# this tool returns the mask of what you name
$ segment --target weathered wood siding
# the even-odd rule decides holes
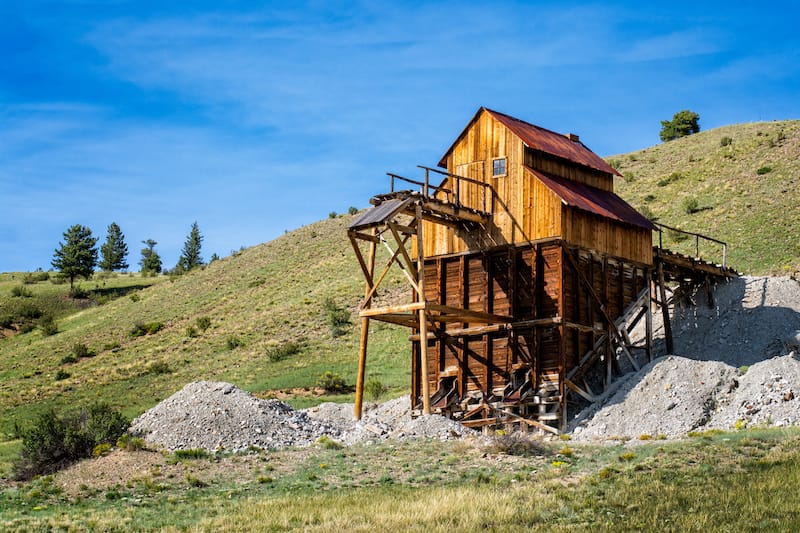
[[[622,223],[568,206],[563,206],[562,218],[563,222],[563,237],[566,242],[583,248],[595,250],[600,253],[629,260],[648,265],[653,265],[652,240],[652,232],[644,228]]]
[[[533,369],[534,389],[547,388],[563,392],[563,378],[595,344],[600,333],[577,329],[572,324],[599,328],[603,322],[602,314],[586,286],[587,282],[604,302],[612,321],[620,316],[647,285],[648,266],[620,260],[585,249],[565,247],[559,239],[496,248],[488,252],[475,252],[435,257],[426,260],[424,273],[426,297],[430,302],[512,316],[516,322],[546,318],[560,318],[564,323],[548,326],[515,328],[511,330],[470,335],[446,336],[429,340],[428,372],[431,390],[436,391],[443,376],[456,376],[460,397],[473,393],[493,394],[509,383],[513,372],[522,368]],[[421,392],[419,342],[412,342],[412,402],[416,409]],[[445,330],[453,331],[467,326],[460,323],[448,323]],[[577,272],[565,255],[570,253],[578,266]]]
[[[556,176],[569,179],[578,182],[606,191],[613,192],[614,188],[613,179],[612,175],[567,161],[553,156],[549,154],[526,147],[524,155],[524,161],[527,166]]]

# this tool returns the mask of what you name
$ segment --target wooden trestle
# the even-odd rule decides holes
[[[654,265],[642,264],[571,245],[557,238],[487,247],[458,254],[423,257],[423,220],[478,233],[491,221],[488,213],[455,205],[434,197],[425,182],[422,192],[401,191],[373,198],[374,207],[354,221],[347,231],[366,280],[365,297],[360,310],[362,323],[354,415],[361,418],[370,320],[379,320],[412,328],[412,411],[417,414],[442,413],[470,426],[513,424],[556,433],[566,427],[568,395],[576,402],[595,401],[597,392],[608,387],[614,375],[639,367],[652,359],[652,308],[655,303],[665,312],[668,349],[671,342],[666,284],[672,282],[708,283],[736,272],[654,247]],[[376,291],[392,266],[399,266],[412,288],[412,301],[406,305],[371,307]],[[376,272],[376,250],[381,245],[389,250],[389,261]],[[633,342],[631,332],[644,318],[646,334],[639,342]],[[358,242],[369,243],[366,255]]]

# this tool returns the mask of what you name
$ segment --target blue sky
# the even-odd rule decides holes
[[[387,191],[386,171],[415,175],[417,163],[433,166],[482,104],[559,132],[576,132],[592,150],[605,157],[657,144],[660,121],[685,108],[698,112],[703,130],[732,123],[800,118],[800,4],[793,1],[749,2],[649,2],[304,2],[92,0],[0,2],[0,272],[49,268],[53,253],[69,225],[87,224],[102,243],[111,221],[120,225],[128,243],[131,268],[137,270],[142,240],[155,239],[166,268],[173,268],[194,220],[200,225],[205,259],[271,240],[284,232],[348,209],[367,206],[370,196]]]

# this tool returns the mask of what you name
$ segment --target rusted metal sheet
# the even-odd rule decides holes
[[[568,205],[607,218],[651,230],[658,230],[652,222],[642,215],[615,193],[598,189],[570,180],[554,176],[526,167],[526,171],[531,173],[564,201]]]
[[[374,207],[368,210],[351,223],[348,229],[356,231],[361,230],[380,225],[400,212],[408,205],[409,201],[397,198],[385,201]]]
[[[469,129],[473,122],[480,116],[481,112],[486,111],[515,134],[529,147],[611,175],[620,175],[617,171],[596,154],[589,149],[579,141],[573,141],[568,136],[542,128],[502,113],[481,107],[462,133],[450,147],[440,160],[439,166],[446,167],[448,155]]]

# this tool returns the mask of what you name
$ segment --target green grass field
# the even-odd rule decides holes
[[[65,490],[62,484],[72,471],[50,476],[0,492],[0,524],[6,529],[84,531],[164,530],[225,531],[469,531],[536,530],[559,531],[793,531],[800,527],[800,494],[795,488],[800,480],[800,434],[797,429],[709,433],[685,441],[589,446],[559,440],[546,445],[543,453],[514,457],[476,443],[425,441],[388,443],[333,450],[318,448],[190,460],[183,460],[153,452],[118,452],[106,458],[94,459],[98,469],[133,458],[145,466],[126,481],[117,481],[111,471]]]

